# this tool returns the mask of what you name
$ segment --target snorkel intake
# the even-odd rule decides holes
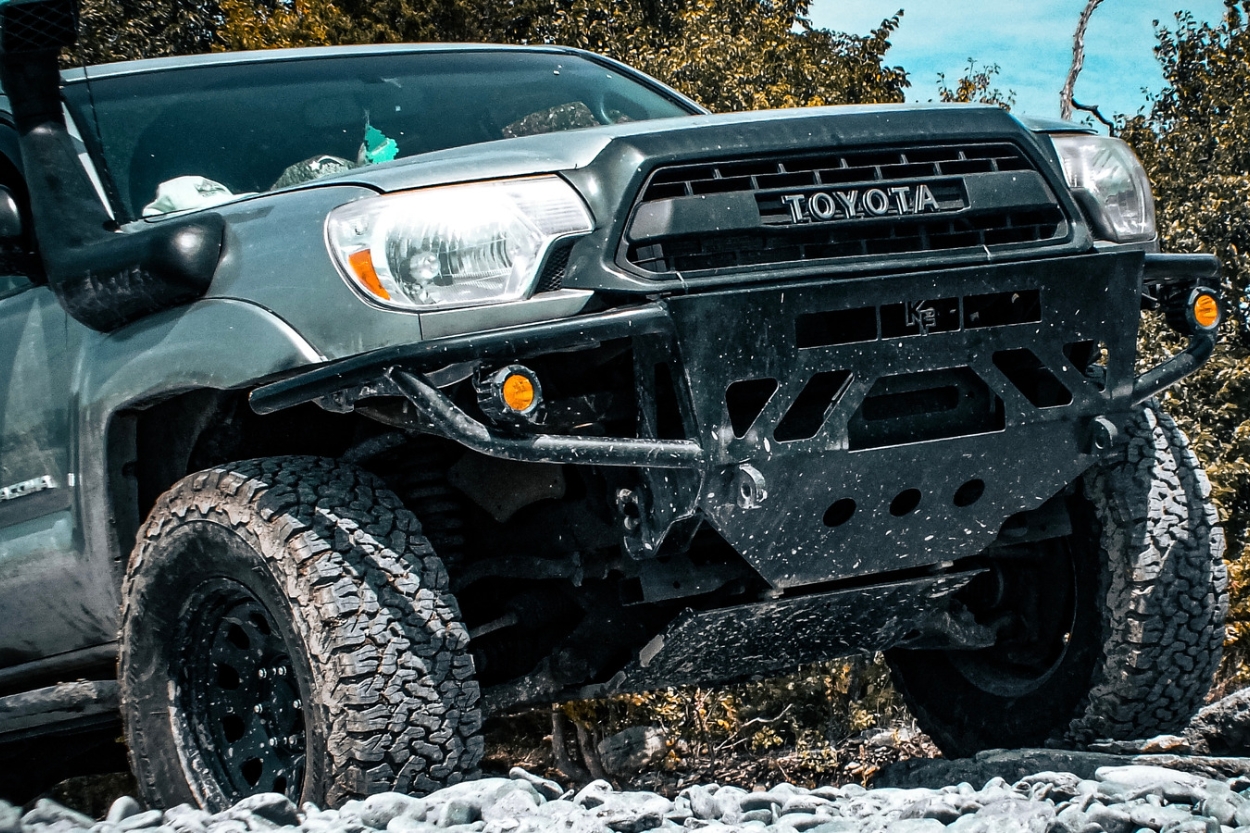
[[[173,219],[133,231],[119,231],[83,166],[66,125],[60,93],[59,53],[77,42],[77,0],[0,0],[0,80],[11,102],[30,199],[34,230],[50,287],[67,313],[90,328],[108,332],[142,317],[201,297],[208,288],[221,255],[224,223],[219,215],[202,213],[186,219]]]

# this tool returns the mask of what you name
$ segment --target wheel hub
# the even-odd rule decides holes
[[[289,649],[267,610],[249,590],[234,582],[221,582],[196,605],[188,623],[179,678],[181,706],[189,724],[188,738],[208,765],[226,799],[233,801],[258,792],[277,792],[297,800],[302,789],[307,755],[303,704]]]

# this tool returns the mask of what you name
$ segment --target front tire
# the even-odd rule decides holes
[[[219,812],[250,793],[276,792],[324,806],[382,791],[429,792],[474,772],[481,756],[479,692],[456,602],[447,590],[447,575],[412,514],[372,475],[327,459],[290,457],[255,460],[218,467],[186,477],[159,499],[141,532],[124,580],[120,663],[122,709],[133,768],[147,801],[160,807],[189,802]]]
[[[1081,746],[1097,739],[1132,739],[1181,730],[1203,702],[1220,661],[1227,604],[1227,575],[1222,557],[1224,541],[1205,474],[1178,426],[1153,402],[1140,410],[1128,428],[1127,445],[1119,455],[1085,474],[1079,491],[1068,500],[1074,532],[1066,538],[1032,545],[1032,552],[997,558],[992,575],[1007,603],[983,614],[1015,617],[999,645],[979,651],[891,651],[888,657],[897,684],[920,725],[948,757],[964,757],[985,749],[1036,746]]]

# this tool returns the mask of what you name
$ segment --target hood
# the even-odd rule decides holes
[[[384,192],[460,182],[571,171],[590,166],[609,146],[666,145],[681,153],[712,152],[722,154],[772,149],[783,146],[792,150],[853,144],[864,145],[931,140],[938,137],[983,138],[1026,133],[1019,122],[999,107],[984,105],[898,105],[851,105],[757,111],[660,119],[530,136],[457,147],[351,171],[319,182],[360,185]]]

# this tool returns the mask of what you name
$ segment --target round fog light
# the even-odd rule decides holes
[[[542,402],[541,386],[535,372],[521,365],[511,365],[481,378],[476,385],[479,406],[486,416],[495,421],[507,423],[527,422],[532,424],[538,420]]]
[[[1223,316],[1218,298],[1213,291],[1201,287],[1196,289],[1191,293],[1187,309],[1187,313],[1191,323],[1196,329],[1207,332],[1217,330]]]

